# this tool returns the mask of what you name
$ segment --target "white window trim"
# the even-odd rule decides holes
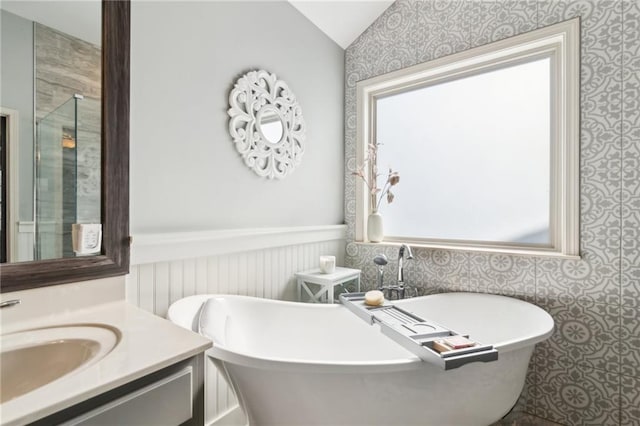
[[[579,257],[579,82],[580,53],[580,22],[577,18],[417,65],[357,82],[357,124],[356,157],[357,164],[363,164],[368,141],[375,140],[375,97],[398,93],[413,88],[485,71],[494,68],[537,57],[548,56],[552,61],[551,81],[556,87],[552,94],[551,206],[550,229],[551,244],[547,246],[493,242],[414,238],[404,238],[385,236],[385,243],[409,243],[422,247],[575,258]],[[359,178],[356,182],[356,242],[367,242],[366,232],[367,218],[370,208],[365,185]]]

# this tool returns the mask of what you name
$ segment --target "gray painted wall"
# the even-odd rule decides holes
[[[4,10],[0,10],[1,27],[0,48],[0,106],[19,111],[19,146],[20,164],[19,173],[20,197],[19,220],[24,221],[33,221],[33,198],[32,194],[33,182],[33,51],[33,23],[25,19]]]
[[[131,84],[131,227],[133,233],[256,227],[322,225],[343,223],[343,133],[343,105],[344,51],[286,2],[134,2],[132,7]],[[245,166],[228,133],[228,94],[236,80],[244,73],[256,69],[266,69],[287,82],[299,101],[307,124],[307,144],[302,163],[291,175],[280,181],[260,178]]]
[[[363,79],[446,55],[578,16],[581,20],[581,230],[581,260],[422,249],[414,250],[415,260],[410,264],[409,279],[424,286],[425,293],[449,291],[470,291],[494,293],[518,297],[540,305],[553,316],[557,328],[549,340],[537,346],[529,370],[524,405],[525,411],[563,424],[640,425],[640,157],[640,1],[614,0],[418,1],[399,0],[346,50],[346,165],[351,171],[355,166],[355,83]],[[375,270],[371,261],[375,253],[384,252],[394,260],[398,249],[384,245],[359,244],[354,241],[355,201],[354,180],[348,176],[345,192],[346,218],[348,226],[347,265],[363,269],[365,283],[374,283]],[[393,278],[393,261],[388,276]]]

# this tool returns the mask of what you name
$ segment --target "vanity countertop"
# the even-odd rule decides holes
[[[156,371],[203,352],[212,345],[210,340],[190,331],[183,329],[160,317],[149,313],[121,300],[76,310],[60,312],[53,315],[47,315],[21,324],[20,329],[11,330],[16,331],[45,327],[77,325],[102,325],[115,328],[120,331],[120,340],[111,352],[95,363],[85,368],[68,374],[55,381],[0,405],[0,420],[3,425],[16,425],[28,423],[44,417]]]

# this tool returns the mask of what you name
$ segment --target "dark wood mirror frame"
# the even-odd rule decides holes
[[[128,274],[129,264],[129,103],[130,78],[129,74],[130,52],[130,0],[102,0],[102,156],[101,160],[102,190],[101,212],[103,228],[103,249],[101,255],[96,256],[56,259],[10,264],[1,264],[0,269],[0,291],[6,292]]]

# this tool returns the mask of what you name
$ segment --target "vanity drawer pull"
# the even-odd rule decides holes
[[[0,308],[4,308],[13,306],[17,305],[21,303],[21,300],[19,299],[15,299],[11,300],[8,300],[0,303]]]

